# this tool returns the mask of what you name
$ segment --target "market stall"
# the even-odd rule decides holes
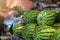
[[[33,0],[33,2],[31,2],[32,0],[30,1],[27,0],[25,1],[23,0],[23,1],[21,1],[17,5],[21,5],[19,7],[16,7],[15,11],[13,12],[14,14],[9,19],[8,18],[4,19],[4,24],[6,24],[7,25],[7,29],[8,31],[7,31],[7,35],[4,35],[2,34],[2,36],[0,35],[1,40],[60,40],[60,7],[59,4],[60,4],[59,0]],[[13,5],[15,6],[15,4],[13,4],[11,7],[13,7]],[[15,2],[16,2],[16,1]],[[10,7],[10,6],[9,7]],[[10,12],[9,13],[10,13]],[[7,36],[7,37],[6,37]]]

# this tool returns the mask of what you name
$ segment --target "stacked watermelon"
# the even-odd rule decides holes
[[[37,24],[37,20],[36,19],[39,11],[35,10],[31,10],[31,11],[26,12],[23,14],[23,18],[25,26],[23,29],[22,33],[24,40],[35,40],[33,38],[33,34],[35,29],[37,26],[36,22]]]
[[[54,40],[55,38],[55,34],[56,30],[50,26],[44,25],[45,26],[41,25],[37,27],[34,34],[34,40]]]
[[[28,12],[26,12],[24,13],[23,18],[25,24],[32,23],[36,23],[37,20],[36,20],[38,12],[37,10],[32,10]]]
[[[60,12],[55,10],[44,10],[39,12],[38,10],[30,10],[30,11],[24,12],[24,14],[23,14],[23,21],[25,22],[23,24],[17,24],[17,25],[15,25],[15,27],[13,29],[14,30],[14,33],[16,36],[22,36],[24,38],[24,40],[60,40],[60,36],[59,35],[60,35],[60,31],[58,30],[60,28],[60,22],[59,21],[60,19],[59,19],[60,17],[58,16]],[[56,21],[56,20],[58,20]],[[58,21],[58,22],[57,22]]]
[[[53,25],[54,21],[55,21],[56,13],[54,11],[50,10],[45,10],[41,11],[38,15],[37,19],[37,23],[40,25],[41,24],[52,25]]]
[[[37,28],[37,23],[36,25],[37,21],[36,19],[37,17],[38,11],[36,10],[30,10],[32,11],[24,12],[23,17],[24,23],[23,24],[19,24],[15,25],[14,29],[13,27],[14,35],[18,36],[22,36],[24,39],[25,40],[33,40],[33,36],[32,38],[35,28],[36,26]]]
[[[33,40],[33,35],[34,31],[37,26],[36,24],[32,23],[25,25],[24,29],[23,29],[22,33],[24,40]]]
[[[24,26],[23,24],[16,24],[14,28],[13,29],[14,35],[17,36],[21,36],[22,34],[21,33]]]
[[[56,33],[56,40],[60,40],[60,29],[58,29]]]

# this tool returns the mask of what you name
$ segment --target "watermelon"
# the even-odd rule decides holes
[[[24,6],[20,6],[16,8],[18,9],[16,10],[19,15],[22,15],[23,14],[25,9]]]
[[[56,40],[60,40],[60,30],[59,28],[56,32]]]
[[[34,38],[34,40],[55,40],[55,32],[56,30],[50,26],[46,26],[45,24],[45,26],[41,25],[39,26],[35,29]]]
[[[56,21],[57,23],[60,22],[60,11],[57,11]]]
[[[53,24],[55,21],[56,16],[56,12],[52,10],[44,10],[40,12],[37,17],[37,22],[39,25],[44,24],[45,24],[49,26],[53,25]]]
[[[37,26],[35,23],[30,23],[26,25],[25,26],[22,32],[22,33],[24,40],[33,40],[33,35],[34,31]]]
[[[56,29],[59,29],[60,27],[60,23],[54,23],[53,27]]]
[[[22,34],[21,33],[24,26],[23,24],[16,24],[13,29],[13,32],[15,36],[22,36]]]
[[[23,19],[25,24],[32,23],[36,23],[37,19],[36,21],[38,12],[37,10],[30,10],[32,11],[25,12],[23,15]]]

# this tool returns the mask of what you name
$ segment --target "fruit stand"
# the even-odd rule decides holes
[[[59,19],[60,21],[59,15],[60,17],[59,13],[60,15],[60,11],[56,9],[60,8],[57,6],[59,5],[56,6],[55,4],[55,9],[47,9],[47,8],[40,11],[36,10],[32,10],[25,12],[24,13],[22,18],[24,22],[16,25],[15,26],[13,29],[14,34],[15,36],[19,36],[23,38],[23,40],[60,40],[60,35],[59,37],[60,34],[59,29],[60,31],[60,27],[59,24],[60,26],[59,21],[60,23]],[[53,8],[52,6],[51,8]]]
[[[12,22],[11,20],[9,23],[7,21],[4,23],[7,24],[11,29],[8,28],[10,31],[9,32],[10,34],[8,34],[9,36],[6,37],[6,36],[0,36],[1,40],[60,40],[60,6],[58,5],[59,3],[53,3],[51,2],[52,0],[50,0],[50,2],[49,1],[46,0],[47,2],[44,1],[39,1],[39,2],[37,1],[37,4],[34,5],[35,6],[35,9],[32,9],[28,11],[24,11],[24,7],[23,6],[19,6],[16,11],[17,14],[15,15],[16,17],[13,16],[11,18],[15,20]],[[36,6],[39,4],[39,7]],[[48,1],[49,3],[47,3]],[[11,33],[13,31],[13,33]],[[42,7],[40,8],[40,7]],[[10,26],[12,26],[10,27]],[[42,9],[41,9],[42,8]],[[17,15],[17,16],[16,15]],[[10,20],[10,19],[9,19]],[[11,22],[11,23],[10,22]],[[12,28],[11,28],[12,27]]]

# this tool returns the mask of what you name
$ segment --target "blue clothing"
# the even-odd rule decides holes
[[[8,31],[13,23],[14,24],[16,20],[9,19],[5,19],[4,22],[8,27],[7,28]]]
[[[5,23],[8,27],[7,28],[8,32],[9,30],[11,26],[11,25],[15,25],[16,23],[16,18],[15,20],[16,16],[16,12],[14,12],[14,14],[10,17],[12,18],[7,19],[9,18],[5,18],[4,21],[4,25]]]

